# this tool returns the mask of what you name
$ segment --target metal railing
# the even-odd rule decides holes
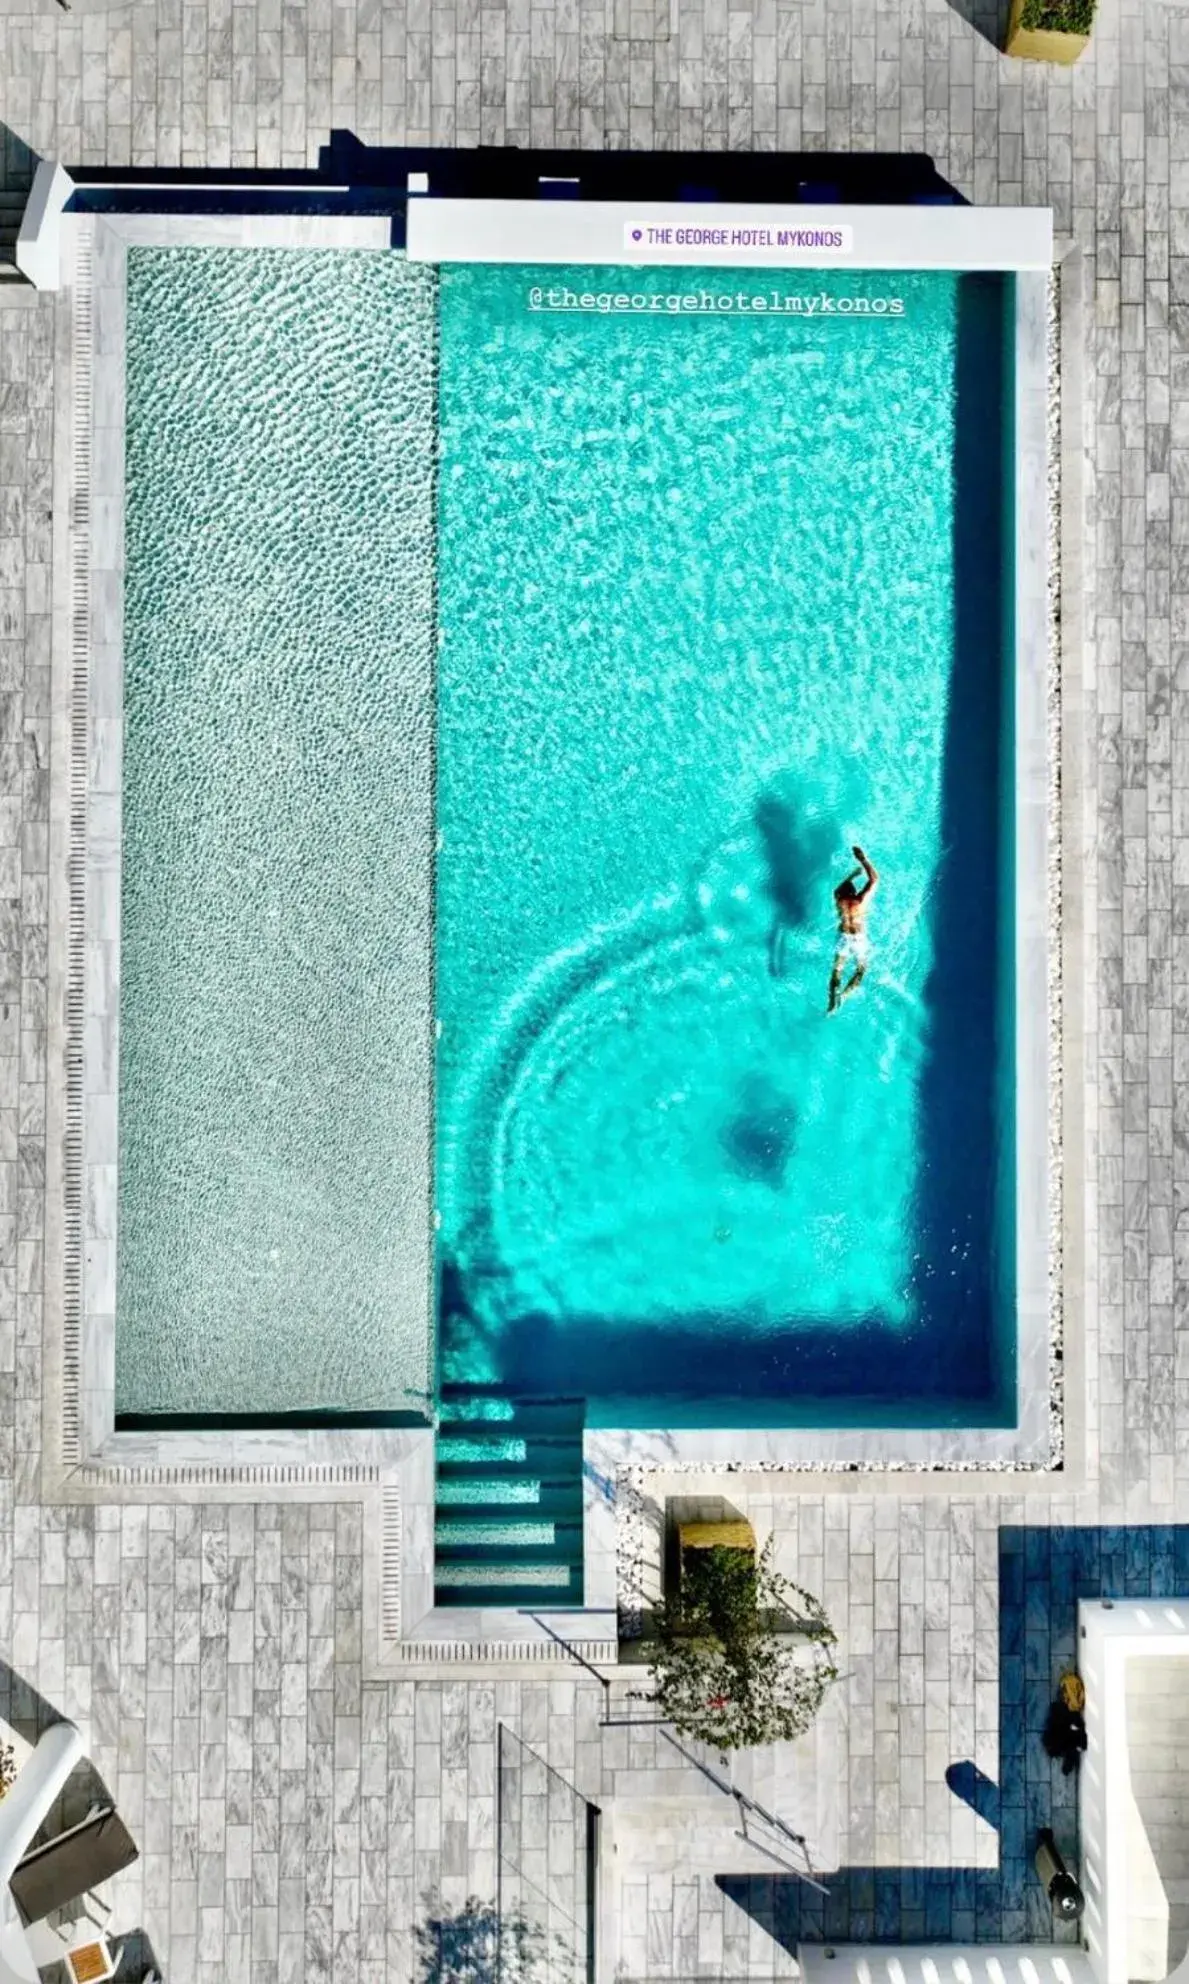
[[[494,1984],[594,1984],[599,1811],[504,1723],[497,1726],[497,1917],[500,1924]]]
[[[777,1815],[772,1813],[704,1759],[700,1758],[675,1736],[669,1728],[661,1727],[661,1733],[669,1744],[725,1795],[733,1799],[740,1814],[740,1837],[822,1894],[828,1896],[829,1890],[816,1876],[806,1837]]]

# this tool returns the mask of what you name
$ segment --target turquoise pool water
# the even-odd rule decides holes
[[[441,1363],[446,1380],[582,1392],[630,1419],[633,1400],[694,1401],[697,1419],[745,1396],[754,1417],[996,1424],[1012,1416],[1011,1005],[1003,536],[999,502],[1006,378],[1003,282],[932,274],[813,279],[820,296],[897,294],[896,316],[760,314],[770,274],[731,272],[732,312],[688,310],[666,298],[705,289],[696,271],[447,269],[440,301],[439,682],[437,933]],[[831,895],[860,841],[880,869],[865,983],[838,1014],[825,1014],[837,930]],[[631,289],[667,299],[641,313],[535,307],[551,288],[561,297]]]
[[[139,250],[129,255],[124,791],[120,1031],[117,1411],[127,1419],[424,1410],[436,1372],[426,1330],[430,1036],[436,1003],[437,1379],[588,1400],[610,1422],[1007,1423],[1014,1409],[1011,811],[1006,532],[1007,280],[918,275],[774,278],[736,271],[706,292],[696,272],[413,268],[396,254]],[[839,1013],[825,1014],[837,930],[831,895],[859,840],[880,868],[865,982]],[[839,300],[896,296],[899,312],[839,312]],[[757,305],[790,290],[815,299],[814,312]],[[600,308],[618,292],[649,307]]]

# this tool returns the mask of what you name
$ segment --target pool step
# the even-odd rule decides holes
[[[481,1396],[468,1398],[442,1397],[439,1410],[439,1421],[443,1425],[459,1421],[471,1423],[508,1422],[515,1418],[515,1406],[511,1400],[503,1396]]]
[[[581,1520],[581,1483],[545,1480],[522,1475],[492,1476],[490,1471],[465,1471],[460,1469],[437,1477],[437,1508],[444,1512],[462,1512],[491,1519],[506,1515],[513,1509],[541,1517]]]
[[[443,1430],[453,1431],[464,1426],[469,1430],[517,1429],[530,1420],[534,1435],[545,1435],[553,1432],[566,1437],[582,1425],[584,1416],[582,1402],[569,1399],[538,1398],[517,1401],[502,1391],[460,1392],[458,1387],[445,1387],[440,1400],[439,1419]]]
[[[477,1474],[493,1480],[535,1477],[545,1482],[565,1482],[573,1479],[572,1446],[566,1442],[508,1441],[501,1443],[471,1439],[461,1440],[454,1438],[452,1428],[450,1437],[439,1433],[437,1442],[439,1479],[470,1478]]]
[[[440,1566],[446,1563],[463,1563],[472,1565],[511,1564],[526,1561],[530,1554],[534,1562],[571,1565],[581,1558],[581,1530],[580,1523],[564,1524],[535,1521],[473,1524],[451,1521],[438,1523],[436,1531],[436,1560]]]
[[[439,1414],[435,1526],[435,1602],[441,1606],[496,1607],[569,1606],[583,1603],[582,1488],[583,1400],[516,1398],[496,1387],[444,1387]]]
[[[466,1545],[476,1550],[509,1547],[553,1547],[557,1539],[558,1525],[551,1521],[515,1520],[453,1520],[442,1518],[437,1523],[436,1533],[439,1553]]]
[[[435,1571],[437,1603],[464,1603],[470,1605],[489,1602],[487,1594],[498,1593],[497,1604],[514,1603],[508,1594],[528,1588],[538,1599],[546,1591],[553,1599],[562,1592],[566,1604],[581,1605],[580,1579],[573,1565],[528,1562],[511,1565],[459,1563],[440,1564]],[[439,1595],[443,1590],[453,1595],[444,1599]]]
[[[527,1441],[509,1434],[451,1435],[439,1434],[437,1444],[438,1461],[440,1466],[482,1464],[490,1466],[509,1466],[522,1467],[527,1459]]]

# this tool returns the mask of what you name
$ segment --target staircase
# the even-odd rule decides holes
[[[438,1607],[537,1608],[547,1610],[583,1604],[582,1479],[583,1400],[514,1398],[498,1387],[445,1386],[442,1393],[436,1444],[435,1603]]]
[[[28,189],[0,185],[0,283],[8,281],[23,282],[24,278],[16,266],[15,255],[16,241],[28,196]]]

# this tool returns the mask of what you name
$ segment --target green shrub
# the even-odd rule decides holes
[[[1087,35],[1091,32],[1097,0],[1024,0],[1019,24],[1024,29]]]
[[[820,1602],[771,1569],[771,1544],[758,1556],[724,1547],[686,1552],[679,1591],[666,1595],[655,1620],[651,1661],[659,1712],[682,1733],[724,1750],[799,1737],[810,1726],[837,1672],[830,1654],[836,1639]]]

